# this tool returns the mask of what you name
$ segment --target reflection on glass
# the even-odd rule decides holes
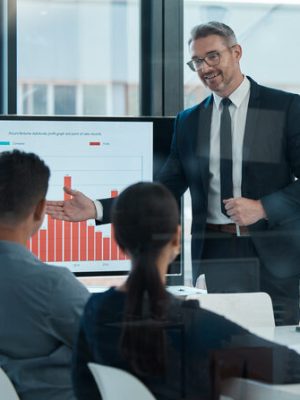
[[[18,0],[17,5],[18,85],[18,114],[50,114],[113,115],[139,115],[139,14],[140,0],[119,1],[87,0],[70,1],[60,0]]]
[[[69,86],[57,85],[54,89],[54,113],[57,115],[72,115],[76,113],[76,90],[75,86]]]
[[[94,85],[91,84],[87,85],[83,85],[83,115],[106,115],[106,89],[105,85]]]
[[[42,84],[35,84],[31,85],[27,84],[23,84],[23,93],[22,97],[24,114],[47,114],[47,86]]]

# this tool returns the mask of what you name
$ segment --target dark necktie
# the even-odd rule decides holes
[[[229,108],[231,101],[229,98],[223,98],[222,102],[223,108],[221,116],[220,133],[220,176],[221,198],[221,209],[223,214],[227,215],[224,204],[223,205],[223,200],[233,197],[233,191],[232,168],[232,142],[231,119]]]

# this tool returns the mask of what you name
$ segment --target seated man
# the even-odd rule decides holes
[[[38,260],[26,247],[26,242],[39,228],[43,221],[45,210],[45,200],[50,172],[48,167],[35,154],[16,151],[0,153],[0,319],[1,323],[0,334],[0,365],[9,376],[22,400],[68,400],[75,399],[72,388],[70,368],[73,342],[78,328],[79,319],[89,295],[87,289],[79,283],[70,271],[64,268],[47,265]]]

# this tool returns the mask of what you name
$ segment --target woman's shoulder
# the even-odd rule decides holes
[[[186,316],[191,313],[197,313],[199,310],[199,303],[195,300],[187,300],[176,297],[172,295],[169,296],[169,301],[168,312],[169,316],[172,316],[177,319],[182,319],[180,320],[186,319]]]
[[[110,318],[115,315],[122,310],[125,302],[125,294],[114,287],[112,287],[107,290],[103,292],[99,293],[94,293],[90,298],[86,305],[85,309],[85,313],[86,317],[94,316],[96,315],[102,319],[109,317]]]

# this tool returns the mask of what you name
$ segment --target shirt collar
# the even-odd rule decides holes
[[[229,98],[235,106],[236,107],[238,108],[241,104],[249,92],[250,90],[250,83],[247,77],[245,75],[244,78],[242,82],[238,87],[229,97]],[[223,98],[219,96],[215,93],[213,93],[213,96],[216,107],[219,111],[220,104]]]

